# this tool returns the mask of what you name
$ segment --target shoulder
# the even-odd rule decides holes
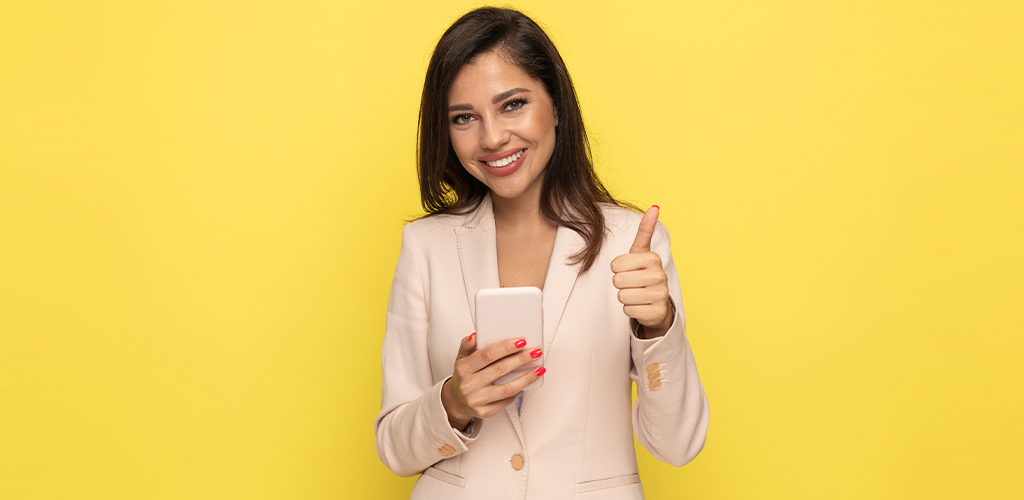
[[[462,215],[440,214],[428,216],[406,223],[402,230],[402,242],[404,246],[423,244],[429,246],[436,244],[443,240],[454,237],[453,228],[464,226],[473,213],[472,212]]]
[[[403,234],[408,235],[419,235],[426,234],[439,229],[461,225],[461,221],[465,216],[441,214],[437,215],[431,215],[406,223],[403,229]]]
[[[643,214],[626,208],[611,204],[601,203],[600,205],[605,218],[606,230],[609,235],[615,235],[621,233],[628,233],[629,228],[638,226]]]

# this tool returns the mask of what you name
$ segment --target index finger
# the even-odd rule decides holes
[[[629,253],[638,253],[650,251],[652,240],[660,210],[660,206],[654,205],[646,211],[641,221],[634,241],[630,249]]]
[[[497,343],[475,352],[465,358],[464,365],[470,372],[477,372],[497,361],[517,352],[526,345],[526,341],[522,339],[512,339]]]

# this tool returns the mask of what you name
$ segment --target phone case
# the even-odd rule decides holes
[[[509,339],[520,338],[526,340],[527,344],[521,351],[543,348],[543,332],[542,291],[535,287],[509,287],[503,288],[479,290],[475,297],[476,319],[477,350]],[[493,381],[494,385],[504,384],[511,381],[527,372],[531,372],[542,366],[545,354],[536,360],[506,374]],[[533,390],[538,388],[543,384],[544,376],[524,389]]]

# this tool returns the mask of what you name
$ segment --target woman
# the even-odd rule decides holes
[[[593,171],[581,114],[567,69],[551,41],[531,19],[513,10],[485,8],[467,13],[444,33],[427,69],[420,114],[419,171],[422,203],[429,215],[406,226],[389,302],[383,352],[383,407],[376,421],[377,451],[384,464],[402,477],[422,473],[412,498],[642,498],[632,434],[660,460],[679,466],[691,461],[703,446],[709,417],[708,406],[685,335],[678,276],[672,260],[667,230],[658,222],[656,205],[642,215],[626,208],[606,191]],[[524,349],[518,338],[478,350],[474,335],[474,298],[478,289],[533,285],[543,290],[543,349]],[[491,384],[499,376],[544,354],[545,366],[500,386]],[[638,385],[638,400],[630,413],[632,380]],[[521,391],[542,376],[544,385],[534,391]]]

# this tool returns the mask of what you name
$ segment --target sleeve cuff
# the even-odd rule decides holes
[[[673,306],[675,313],[673,322],[664,336],[651,339],[642,339],[636,336],[636,331],[631,337],[631,355],[635,366],[643,378],[657,370],[664,373],[665,366],[684,354],[686,342],[685,337],[685,321],[680,312]],[[645,381],[649,383],[637,384],[650,391],[650,380]],[[660,387],[660,384],[654,384],[655,387]]]
[[[479,434],[479,428],[482,424],[482,420],[478,418],[473,417],[470,422],[465,429],[460,431],[464,438],[466,438],[462,440],[465,442],[469,442],[476,439]]]

